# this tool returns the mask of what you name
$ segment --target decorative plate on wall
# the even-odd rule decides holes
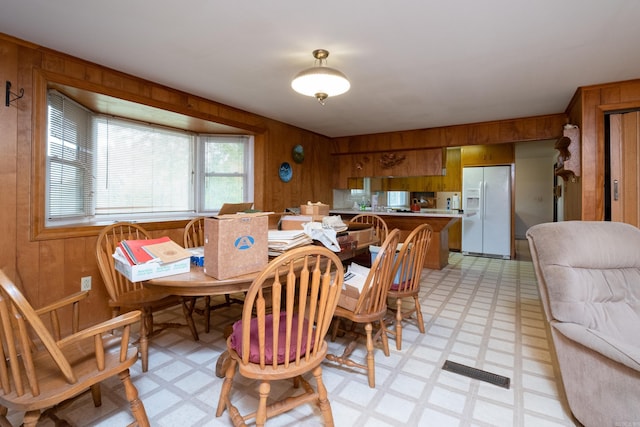
[[[302,163],[304,159],[304,149],[302,145],[296,145],[292,150],[292,154],[293,160],[297,163]]]
[[[287,162],[283,162],[280,166],[279,171],[279,175],[280,179],[284,182],[289,182],[292,178],[292,170],[291,165]]]

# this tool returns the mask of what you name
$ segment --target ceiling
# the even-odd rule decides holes
[[[636,0],[459,0],[441,1],[325,0],[319,3],[294,0],[265,1],[175,0],[93,2],[78,0],[1,0],[0,32],[162,84],[331,137],[405,130],[559,113],[564,112],[577,87],[640,78],[640,2]],[[351,90],[320,105],[315,99],[294,93],[289,84],[296,73],[315,64],[311,52],[319,47],[330,51],[327,65],[340,70],[351,80]]]

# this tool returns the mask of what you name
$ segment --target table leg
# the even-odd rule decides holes
[[[183,312],[189,328],[195,341],[199,341],[199,337],[193,318],[193,312],[195,307],[196,299],[195,297],[183,297],[182,302]]]

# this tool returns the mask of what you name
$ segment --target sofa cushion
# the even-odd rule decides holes
[[[533,227],[526,233],[538,258],[537,265],[543,278],[548,308],[552,318],[560,322],[576,323],[611,339],[640,348],[640,336],[637,332],[640,322],[640,230],[628,224],[596,221],[569,221],[571,222],[541,224]]]
[[[627,366],[632,369],[640,372],[640,347],[634,346],[626,342],[621,341],[613,337],[591,329],[588,329],[580,325],[573,323],[568,323],[552,322],[552,326],[569,339],[578,343],[609,358]]]

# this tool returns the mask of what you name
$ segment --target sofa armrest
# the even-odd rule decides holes
[[[578,324],[553,321],[550,325],[566,337],[590,349],[599,353],[608,358],[640,372],[640,348],[624,342],[610,335],[607,335],[595,330],[587,328]]]

